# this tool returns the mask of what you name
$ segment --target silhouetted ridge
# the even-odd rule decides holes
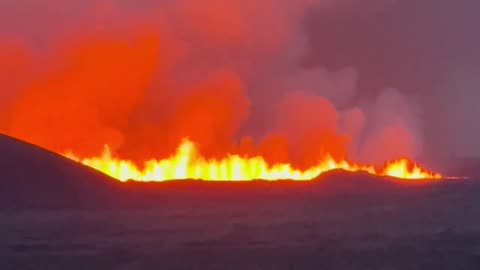
[[[403,180],[374,176],[361,172],[354,173],[338,170],[328,172],[311,181],[295,181],[291,180],[269,181],[218,182],[194,180],[177,180],[162,182],[150,182],[146,183],[133,181],[122,183],[99,172],[34,145],[0,134],[0,209],[9,209],[62,208],[66,209],[90,207],[97,208],[108,206],[123,208],[130,207],[139,209],[145,207],[157,208],[184,204],[194,206],[200,203],[225,204],[265,203],[286,204],[294,201],[309,204],[308,202],[356,207],[362,203],[381,204],[388,202],[408,203],[422,200],[431,196],[437,197],[454,196],[461,194],[476,198],[479,193],[480,185],[475,181],[433,181]],[[467,183],[457,185],[453,183]]]
[[[35,208],[54,207],[52,208],[95,206],[108,202],[119,185],[116,181],[101,173],[34,145],[0,134],[0,204],[0,208]]]

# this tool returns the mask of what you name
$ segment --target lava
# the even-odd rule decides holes
[[[311,180],[328,171],[339,169],[353,172],[362,171],[375,175],[392,177],[404,179],[440,179],[444,177],[440,174],[428,171],[407,158],[386,162],[384,166],[380,168],[370,165],[362,165],[343,160],[338,162],[328,155],[316,165],[304,170],[299,170],[286,163],[270,164],[261,156],[249,157],[243,157],[238,155],[230,154],[221,159],[206,159],[198,150],[194,142],[185,138],[177,149],[176,153],[168,158],[160,160],[153,159],[145,162],[143,168],[139,168],[134,162],[117,158],[113,156],[107,144],[102,154],[97,157],[81,158],[70,151],[66,152],[64,156],[78,162],[102,172],[121,181],[133,180],[140,181],[162,181],[178,179],[195,179],[217,181],[241,181],[261,179],[266,180],[279,180],[283,179],[300,180]]]

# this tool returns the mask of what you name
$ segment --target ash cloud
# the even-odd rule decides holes
[[[117,155],[138,161],[167,156],[173,151],[183,137],[188,137],[199,143],[200,150],[210,156],[234,152],[252,155],[261,154],[271,161],[289,161],[302,166],[312,165],[325,154],[357,161],[379,163],[391,159],[407,156],[414,158],[422,153],[422,125],[416,108],[402,92],[387,87],[375,95],[363,95],[358,86],[363,71],[349,64],[334,68],[318,65],[308,68],[303,62],[315,49],[308,38],[306,17],[314,10],[319,17],[352,16],[359,13],[370,16],[386,9],[387,2],[378,1],[338,1],[329,0],[197,1],[192,0],[172,1],[86,1],[75,3],[51,0],[49,6],[40,5],[35,17],[29,17],[23,5],[37,5],[39,1],[32,0],[12,5],[0,12],[19,16],[0,16],[4,31],[11,34],[0,39],[0,53],[8,59],[0,70],[0,84],[3,88],[1,106],[0,131],[58,152],[71,150],[82,156],[96,155],[108,143]]]

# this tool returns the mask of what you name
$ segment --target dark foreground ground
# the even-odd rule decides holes
[[[59,210],[11,210],[2,212],[0,223],[0,269],[243,269],[421,269],[480,269],[480,209],[478,196],[480,189],[476,183],[462,183],[397,186],[374,187],[362,180],[353,183],[351,178],[346,186],[324,184],[306,185],[283,184],[282,188],[272,188],[265,184],[237,187],[230,185],[215,187],[196,196],[191,193],[203,184],[171,184],[159,193],[168,198],[140,206],[95,209]],[[142,197],[148,197],[144,191],[132,185]],[[147,187],[151,191],[160,187]]]
[[[42,149],[0,134],[0,270],[49,269],[53,270],[138,269],[199,269],[203,270],[226,269],[276,269],[334,269],[403,270],[480,269],[480,182],[475,180],[434,182],[401,182],[357,174],[334,172],[311,182],[288,182],[212,183],[188,181],[149,184],[121,183],[97,172]],[[468,165],[473,173],[478,166]]]

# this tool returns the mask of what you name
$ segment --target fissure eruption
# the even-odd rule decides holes
[[[327,171],[339,169],[407,179],[438,179],[442,176],[415,162],[418,157],[429,158],[422,151],[424,130],[421,107],[411,97],[398,89],[378,87],[371,89],[358,82],[362,72],[352,65],[328,66],[305,64],[316,48],[310,46],[305,20],[312,11],[319,12],[319,16],[348,16],[349,1],[301,0],[229,0],[133,1],[108,1],[99,5],[97,1],[84,0],[81,8],[71,9],[77,16],[61,16],[53,23],[40,27],[50,30],[43,35],[31,35],[32,30],[9,36],[0,36],[0,81],[0,132],[40,146],[105,173],[119,180],[158,181],[177,179],[229,180],[278,179],[310,180]],[[51,9],[42,11],[50,19]]]
[[[98,157],[86,158],[80,158],[70,151],[64,154],[69,158],[100,171],[121,181],[133,180],[142,181],[159,181],[185,179],[195,179],[215,181],[275,180],[289,179],[294,180],[311,180],[328,171],[339,169],[353,172],[360,171],[366,172],[374,175],[387,176],[405,179],[442,179],[441,174],[431,172],[422,168],[417,164],[405,158],[388,162],[381,168],[370,165],[360,165],[343,160],[338,162],[330,156],[326,156],[315,165],[305,170],[296,169],[287,163],[268,164],[262,156],[248,157],[242,157],[238,155],[230,154],[221,159],[207,159],[201,155],[192,141],[185,138],[173,156],[159,160],[152,159],[143,163],[143,168],[139,168],[132,161],[115,158],[112,154],[108,146],[106,146],[102,155]]]

